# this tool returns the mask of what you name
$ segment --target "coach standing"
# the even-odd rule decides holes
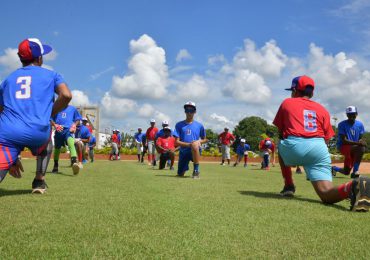
[[[219,137],[219,141],[221,145],[222,156],[222,160],[221,165],[225,165],[225,158],[227,161],[229,166],[230,164],[230,147],[233,143],[235,140],[235,138],[233,134],[229,133],[229,128],[227,127],[225,127],[223,132],[217,137]]]

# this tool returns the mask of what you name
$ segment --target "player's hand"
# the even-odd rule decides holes
[[[81,139],[79,138],[75,138],[75,143],[77,143],[81,141]]]
[[[192,140],[191,145],[196,145],[200,147],[201,145],[200,141],[198,140],[194,140],[196,141],[193,141]]]
[[[62,132],[64,128],[62,125],[56,124],[55,123],[55,128],[57,132]]]
[[[18,159],[17,159],[16,163],[10,167],[9,172],[10,175],[16,178],[21,178],[22,176],[21,172],[25,172],[24,171],[21,161]]]
[[[72,125],[69,130],[71,133],[75,133],[76,131],[76,124],[72,124]]]

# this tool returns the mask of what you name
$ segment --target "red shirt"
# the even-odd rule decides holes
[[[149,127],[146,132],[146,135],[147,141],[151,141],[155,140],[156,133],[158,132],[158,128],[154,127]]]
[[[113,134],[111,138],[112,140],[112,142],[119,144],[118,136],[115,134]]]
[[[321,137],[328,140],[335,135],[330,122],[330,115],[326,109],[321,105],[309,99],[303,98],[289,98],[284,100],[280,106],[273,122],[273,124],[277,126],[279,130],[283,134],[283,138],[291,136],[311,138],[316,137]]]
[[[156,145],[161,147],[165,149],[175,150],[175,138],[171,136],[169,137],[159,137],[156,142]],[[159,153],[163,153],[165,152],[161,149],[160,149]]]
[[[230,142],[235,140],[235,137],[229,132],[224,132],[222,133],[218,136],[221,142],[221,144],[226,145],[230,145],[228,144],[232,143]]]
[[[272,139],[268,138],[264,138],[266,139],[261,140],[259,144],[259,149],[262,150],[267,148],[266,146],[265,148],[265,143],[266,141],[270,141],[271,143],[271,148],[270,146],[269,150],[270,148],[273,153],[275,150],[275,145]]]

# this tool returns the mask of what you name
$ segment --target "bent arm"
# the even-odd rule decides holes
[[[61,111],[68,105],[72,98],[72,95],[68,87],[65,83],[61,83],[63,84],[58,85],[55,92],[58,96],[57,100],[54,103],[52,111],[52,117],[56,115],[57,113]]]

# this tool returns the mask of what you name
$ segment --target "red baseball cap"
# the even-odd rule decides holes
[[[291,91],[294,89],[298,90],[303,91],[306,89],[306,86],[312,86],[314,89],[315,85],[313,79],[305,75],[296,77],[292,80],[292,84],[290,88],[284,89],[290,91]]]
[[[48,45],[42,44],[40,40],[36,38],[29,38],[24,40],[19,44],[18,49],[18,55],[21,61],[31,61],[36,58],[51,52],[52,48]]]

